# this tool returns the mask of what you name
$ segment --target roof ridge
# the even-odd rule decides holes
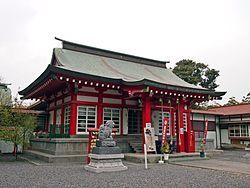
[[[228,108],[240,106],[246,105],[250,105],[250,103],[239,103],[241,104],[230,105],[226,105],[222,106],[214,107],[210,109],[209,110],[221,108]]]
[[[169,61],[162,61],[146,58],[137,56],[109,50],[93,47],[76,43],[68,41],[55,37],[55,39],[61,41],[64,49],[75,51],[92,54],[107,57],[122,60],[128,61],[136,63],[143,64],[160,67],[162,68],[166,68],[166,63],[169,63]]]

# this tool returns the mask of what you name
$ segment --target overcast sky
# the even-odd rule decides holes
[[[170,61],[169,67],[174,67],[175,63],[182,59],[189,59],[207,64],[211,67],[221,71],[217,82],[220,86],[216,89],[228,93],[220,103],[225,103],[229,97],[234,96],[239,100],[250,91],[250,0],[244,0],[185,0],[181,1],[175,0],[150,1],[128,0],[124,1],[112,0],[101,1],[67,0],[0,0],[0,74],[7,83],[11,83],[12,94],[16,95],[17,91],[25,88],[42,73],[50,62],[53,48],[60,47],[61,43],[55,40],[54,36],[70,41],[96,47],[164,61]]]

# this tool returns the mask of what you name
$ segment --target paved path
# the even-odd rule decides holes
[[[167,164],[149,164],[149,169],[145,169],[143,164],[139,164],[124,162],[125,165],[128,166],[128,170],[120,172],[104,173],[97,174],[86,171],[82,164],[58,164],[34,165],[21,160],[17,161],[12,160],[12,157],[5,158],[0,156],[0,187],[6,188],[19,187],[17,188],[42,187],[82,187],[99,188],[122,187],[131,188],[142,187],[147,188],[170,187],[207,187],[213,187],[224,188],[237,187],[250,188],[250,175],[245,172],[249,166],[249,160],[242,157],[242,153],[234,152],[225,152],[223,155],[217,156],[210,160],[192,161],[192,162],[196,167]],[[210,169],[205,169],[198,166],[202,164]],[[210,170],[216,167],[220,170]],[[239,169],[244,169],[244,171],[239,173]],[[230,170],[235,168],[235,171]],[[230,165],[230,168],[226,165]],[[184,162],[181,163],[185,165]]]
[[[122,187],[126,188],[133,187],[131,188],[141,187],[145,188],[172,187],[174,188],[179,187],[219,187],[217,188],[226,187],[224,188],[233,187],[249,187],[250,183],[250,176],[245,174],[241,175],[236,175],[222,171],[218,171],[167,164],[149,164],[149,169],[145,169],[143,164],[124,163],[128,168],[128,170],[120,172],[104,173],[97,174],[86,171],[83,165],[69,164],[56,164],[36,166],[25,162],[0,162],[0,187],[8,188],[15,187],[21,188],[38,187],[82,187],[99,188]]]
[[[173,164],[176,164],[184,166],[195,167],[209,169],[226,171],[235,173],[239,173],[246,174],[250,175],[250,159],[248,156],[250,152],[242,151],[225,151],[220,155],[219,155],[212,157],[213,158],[209,160],[189,161],[176,162]]]

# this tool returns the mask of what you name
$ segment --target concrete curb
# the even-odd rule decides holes
[[[217,171],[221,171],[234,174],[242,174],[250,176],[250,173],[245,172],[241,172],[237,171],[236,173],[236,171],[232,171],[224,169],[220,169],[213,167],[200,166],[189,164],[184,164],[172,162],[170,163],[169,164],[181,166],[190,167],[194,168],[205,169]]]

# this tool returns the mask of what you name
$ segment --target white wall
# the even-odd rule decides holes
[[[226,143],[231,144],[231,142],[228,136],[228,129],[221,129],[221,141],[222,143]]]
[[[207,134],[207,139],[212,139],[214,140],[213,144],[214,142],[214,148],[216,148],[216,132],[214,131],[208,131]]]
[[[221,146],[220,139],[220,134],[219,127],[220,126],[216,125],[216,129],[217,139],[217,146],[220,150]]]
[[[123,134],[126,135],[128,134],[128,109],[127,108],[123,108]]]

